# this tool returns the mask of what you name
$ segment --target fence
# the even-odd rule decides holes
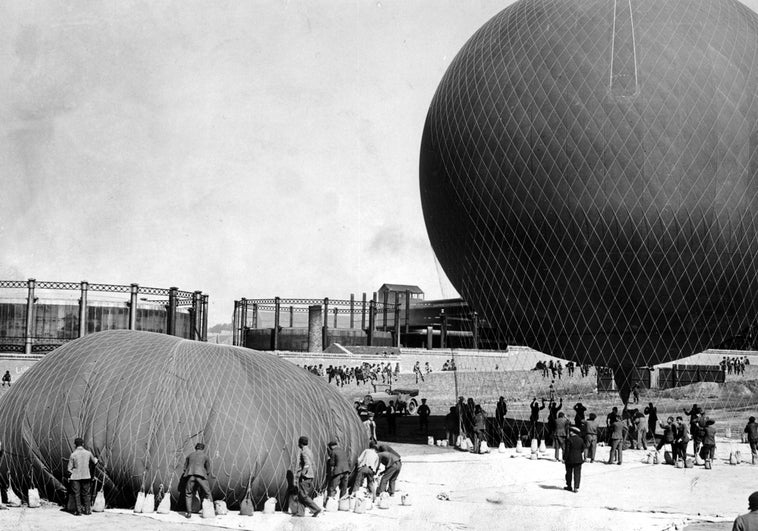
[[[208,296],[199,291],[182,291],[174,287],[166,288],[141,287],[137,284],[124,285],[30,280],[26,281],[0,281],[0,351],[30,353],[49,351],[69,341],[100,330],[123,329],[150,331],[203,341],[207,340],[207,318]]]

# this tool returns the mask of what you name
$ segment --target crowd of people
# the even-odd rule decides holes
[[[306,365],[302,367],[313,374],[327,378],[329,384],[333,383],[339,387],[347,386],[353,383],[357,386],[364,384],[378,384],[381,379],[381,384],[390,384],[398,379],[400,371],[400,364],[388,362],[372,363],[364,362],[359,365],[354,366],[340,365],[329,365],[325,368],[322,364],[314,365]]]
[[[547,361],[537,361],[534,370],[542,371],[541,372],[543,378],[562,379],[565,368],[568,377],[573,377],[574,376],[576,368],[579,367],[580,376],[584,377],[588,376],[591,365],[576,363],[572,361],[568,361],[564,368],[564,366],[560,360],[555,361],[551,360]]]
[[[720,368],[725,374],[744,375],[746,366],[750,364],[749,360],[747,356],[739,357],[727,357],[725,355],[719,363]]]

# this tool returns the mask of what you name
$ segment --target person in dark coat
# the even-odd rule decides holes
[[[564,412],[560,412],[555,422],[553,442],[555,453],[555,457],[556,461],[565,459],[560,454],[565,451],[565,446],[569,431],[570,422],[568,418],[564,416]]]
[[[676,422],[676,431],[673,455],[674,461],[678,458],[685,460],[686,458],[687,447],[690,439],[690,433],[688,424],[684,422],[682,417],[678,415]]]
[[[507,413],[507,405],[503,396],[500,396],[496,406],[495,414],[498,432],[498,435],[500,442],[505,442],[505,421]]]
[[[558,417],[558,413],[562,408],[562,397],[559,404],[552,400],[550,402],[548,406],[548,416],[547,425],[548,433],[554,444],[555,430],[556,420]]]
[[[655,433],[658,423],[657,408],[650,401],[649,404],[644,410],[644,414],[648,416],[648,432],[652,438],[654,445],[655,443]]]
[[[208,479],[211,475],[211,465],[210,460],[205,452],[205,444],[198,442],[195,446],[195,451],[188,455],[185,462],[182,476],[186,478],[185,491],[185,498],[186,518],[191,518],[192,512],[192,502],[195,491],[199,491],[201,501],[206,498],[210,498],[211,492]]]
[[[701,458],[713,461],[715,455],[716,441],[716,430],[714,426],[715,421],[711,419],[707,419],[704,431],[703,441],[701,451]]]
[[[458,437],[460,433],[460,427],[457,409],[454,405],[449,408],[449,413],[445,416],[444,423],[449,446],[451,447],[455,446]]]
[[[758,424],[755,417],[751,416],[747,424],[744,429],[744,433],[747,433],[747,438],[750,448],[753,459],[758,459]]]
[[[581,427],[585,419],[585,413],[587,408],[580,402],[577,402],[573,408],[575,412],[574,425],[578,427]]]
[[[750,512],[743,515],[738,516],[733,523],[732,531],[754,531],[758,530],[758,491],[751,493],[748,499],[749,506],[748,508]]]
[[[428,431],[428,420],[431,412],[429,407],[426,403],[427,401],[426,397],[421,399],[421,404],[418,408],[417,412],[419,419],[419,428],[425,435]]]
[[[661,428],[663,429],[663,434],[657,446],[656,447],[656,451],[660,451],[662,447],[666,444],[672,445],[672,454],[673,452],[673,447],[675,440],[675,430],[674,421],[673,417],[668,417],[667,424],[660,423]]]
[[[545,408],[545,399],[542,400],[542,405],[540,405],[535,396],[530,404],[531,413],[530,416],[530,438],[537,438],[537,426],[539,419],[539,411]]]
[[[580,435],[580,429],[574,426],[570,427],[570,433],[566,441],[566,448],[564,456],[564,461],[566,472],[565,476],[566,484],[565,490],[576,492],[579,490],[581,478],[581,468],[584,461],[584,441]]]
[[[348,480],[351,469],[348,456],[344,449],[340,448],[337,442],[333,441],[328,444],[328,469],[329,473],[328,496],[331,497],[335,495],[339,485],[340,498],[344,497],[348,491]]]

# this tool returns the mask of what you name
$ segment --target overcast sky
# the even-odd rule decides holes
[[[0,278],[102,282],[201,290],[211,296],[210,324],[230,321],[233,299],[280,296],[348,298],[349,293],[373,292],[384,282],[419,284],[430,298],[457,296],[434,259],[424,225],[418,189],[419,146],[425,116],[436,86],[453,57],[473,32],[512,1],[455,0],[307,1],[60,1],[2,0],[0,16]],[[758,9],[758,0],[744,2]]]

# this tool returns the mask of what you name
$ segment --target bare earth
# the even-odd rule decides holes
[[[259,530],[410,530],[502,529],[553,530],[673,530],[691,526],[699,531],[708,529],[729,530],[734,517],[747,511],[747,497],[755,488],[756,468],[746,463],[731,467],[727,461],[730,450],[741,450],[744,459],[750,458],[747,445],[720,439],[717,448],[717,459],[711,471],[698,466],[692,469],[677,469],[672,466],[642,464],[643,450],[625,450],[624,465],[584,464],[580,493],[564,492],[564,466],[552,460],[551,448],[537,460],[530,460],[528,453],[517,453],[514,449],[482,455],[476,455],[445,448],[407,444],[392,445],[403,455],[403,466],[397,489],[412,496],[412,506],[400,506],[399,494],[392,498],[389,510],[375,508],[365,514],[342,512],[323,513],[317,518],[295,518],[281,513],[243,517],[233,513],[205,521],[195,514],[189,521],[176,512],[166,515],[136,515],[126,510],[107,509],[105,513],[76,517],[48,504],[39,509],[16,508],[0,511],[0,529],[39,530],[105,530],[111,531],[160,530],[191,531],[212,528]],[[598,448],[599,459],[607,460],[608,448]],[[437,499],[443,492],[450,500]]]

